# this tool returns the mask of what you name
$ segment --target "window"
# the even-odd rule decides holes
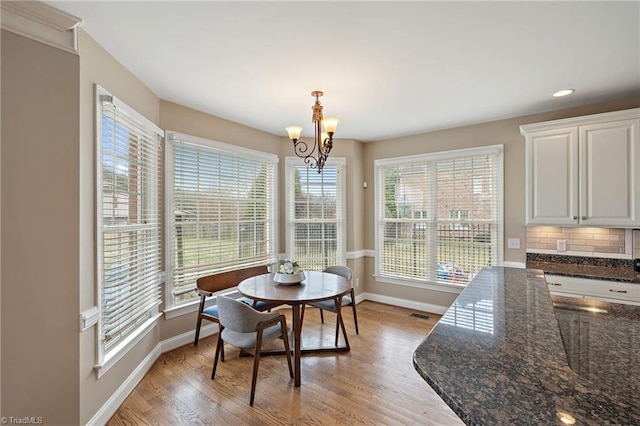
[[[321,270],[330,265],[346,265],[345,196],[345,160],[340,158],[329,158],[321,173],[306,166],[301,159],[286,157],[285,195],[286,201],[286,227],[287,255],[298,261],[302,269],[311,270]]]
[[[276,227],[277,185],[277,156],[182,134],[168,133],[166,166],[167,170],[167,195],[169,199],[167,210],[169,278],[167,285],[168,303],[170,307],[184,304],[196,299],[195,284],[198,277],[234,269],[271,263],[276,259],[277,231]]]
[[[96,153],[97,175],[97,259],[100,317],[99,324],[99,365],[102,365],[125,345],[128,337],[145,328],[145,324],[153,320],[161,300],[161,207],[159,176],[163,131],[102,88],[96,85],[97,121]]]
[[[447,284],[466,284],[485,265],[498,265],[502,263],[502,185],[502,144],[490,147],[453,151],[376,161],[376,246],[377,250],[376,275],[381,281]]]

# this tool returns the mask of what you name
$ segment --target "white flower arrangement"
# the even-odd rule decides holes
[[[279,270],[278,272],[282,274],[295,274],[299,272],[300,270],[298,263],[296,261],[289,259],[284,259],[279,261]]]

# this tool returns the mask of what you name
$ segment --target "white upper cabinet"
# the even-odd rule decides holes
[[[526,139],[526,225],[589,226],[631,228],[640,226],[640,108],[611,113],[599,114],[520,126],[521,133]]]

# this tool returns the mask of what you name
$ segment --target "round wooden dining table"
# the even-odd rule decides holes
[[[303,353],[331,352],[342,352],[351,350],[341,313],[341,298],[351,291],[351,282],[338,275],[316,271],[305,271],[306,278],[300,284],[286,285],[275,282],[273,273],[259,275],[245,279],[238,286],[238,291],[244,296],[253,300],[281,304],[286,304],[292,306],[294,362],[294,387],[300,387],[301,380],[300,358]],[[301,305],[326,300],[335,300],[337,319],[343,334],[345,345],[341,346],[302,348],[301,339],[302,320],[301,315]]]

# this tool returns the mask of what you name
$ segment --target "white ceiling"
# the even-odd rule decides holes
[[[303,125],[303,135],[311,135],[311,90],[323,90],[324,115],[341,118],[336,137],[371,141],[587,104],[640,93],[640,1],[573,2],[453,2],[413,1],[364,2],[304,1],[295,2],[85,1],[45,1],[52,6],[83,19],[82,28],[161,98],[278,135],[286,136],[285,125]],[[575,94],[564,98],[552,98],[551,93],[564,88],[575,88]]]

